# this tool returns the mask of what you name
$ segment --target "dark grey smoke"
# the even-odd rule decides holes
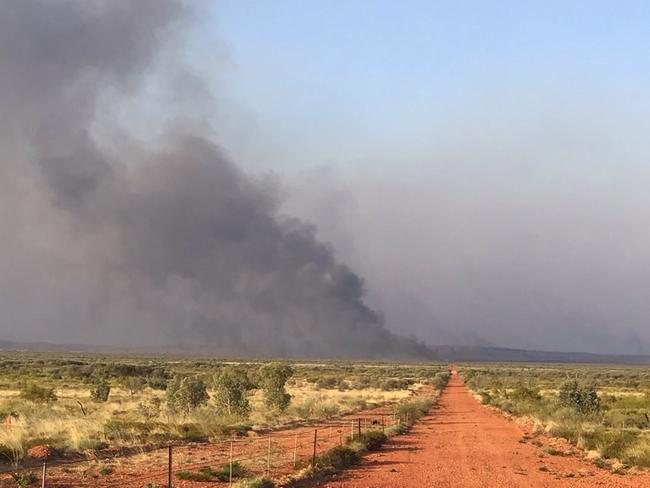
[[[171,122],[155,146],[112,135],[100,145],[95,134],[98,122],[115,105],[129,100],[156,69],[168,47],[177,43],[193,16],[186,4],[168,0],[108,1],[71,0],[61,1],[6,0],[0,3],[0,82],[2,169],[0,222],[4,235],[0,259],[0,306],[3,312],[0,332],[8,339],[106,343],[137,346],[184,345],[218,353],[317,356],[400,356],[425,354],[416,343],[388,334],[377,314],[364,304],[363,280],[335,259],[331,248],[315,239],[312,225],[279,215],[277,194],[272,178],[255,179],[241,171],[221,151],[208,130],[183,121],[192,113]]]

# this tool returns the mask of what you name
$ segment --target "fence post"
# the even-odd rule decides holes
[[[229,486],[232,486],[232,481],[233,461],[233,442],[231,439],[230,443],[229,462]]]
[[[315,429],[314,432],[313,448],[312,461],[312,467],[315,467],[316,463],[317,443],[317,429]]]
[[[352,420],[351,419],[350,424],[351,440],[354,440],[354,420]]]
[[[361,432],[362,434],[361,427],[361,418],[358,418],[358,437],[361,438]]]
[[[168,488],[172,488],[173,486],[172,471],[172,447],[170,444],[168,447]]]
[[[297,459],[298,436],[298,435],[296,432],[294,439],[294,443],[293,462],[293,466],[294,470],[296,469]]]
[[[270,478],[270,466],[271,460],[270,462],[271,456],[271,438],[269,435],[268,439],[267,456],[267,461],[266,476]]]
[[[43,464],[42,471],[42,477],[41,488],[46,488],[47,467],[46,462],[45,461]]]

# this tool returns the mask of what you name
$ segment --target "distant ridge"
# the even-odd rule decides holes
[[[650,363],[650,355],[630,355],[622,354],[618,355],[577,352],[557,352],[478,346],[428,346],[437,358],[447,361],[486,362],[533,362],[556,363],[580,363],[645,365]]]
[[[441,361],[484,362],[520,362],[565,363],[618,364],[633,365],[650,365],[650,355],[603,354],[580,352],[556,352],[480,346],[457,346],[443,345],[441,346],[427,346],[431,353],[431,358]],[[227,349],[221,349],[209,345],[197,346],[186,345],[157,347],[127,348],[122,347],[82,344],[60,344],[45,342],[17,342],[0,340],[0,351],[9,352],[47,352],[70,353],[125,354],[177,355],[226,357],[264,357],[258,352],[234,351]],[[333,356],[332,359],[344,359],[339,356]]]

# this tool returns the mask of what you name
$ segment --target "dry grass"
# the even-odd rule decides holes
[[[229,434],[223,429],[241,420],[219,417],[211,404],[185,417],[173,414],[165,408],[165,392],[146,388],[132,396],[128,390],[112,385],[108,402],[98,403],[91,401],[89,387],[83,384],[78,387],[58,387],[54,384],[58,401],[47,404],[36,404],[19,399],[20,391],[14,388],[0,389],[0,414],[17,413],[17,421],[12,418],[11,425],[0,425],[0,453],[5,455],[1,462],[19,462],[31,446],[46,443],[61,452],[77,452],[117,446],[134,445],[172,438],[216,438]],[[293,396],[289,409],[281,414],[270,412],[265,405],[261,391],[253,391],[250,397],[252,411],[247,422],[252,426],[276,426],[297,420],[326,418],[403,400],[422,385],[418,383],[412,384],[409,389],[384,391],[378,388],[350,389],[346,390],[317,388],[314,383],[299,379],[286,389]],[[162,407],[158,416],[146,417],[138,407],[154,398],[161,399]]]

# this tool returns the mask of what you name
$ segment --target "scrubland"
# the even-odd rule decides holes
[[[650,467],[650,367],[636,366],[568,365],[539,365],[492,364],[488,365],[466,365],[458,369],[469,386],[484,404],[495,406],[513,415],[531,419],[538,430],[553,436],[562,437],[587,452],[587,456],[600,466],[620,469],[624,466]]]
[[[196,441],[214,441],[234,436],[245,436],[250,430],[263,431],[298,422],[329,418],[394,402],[403,402],[424,385],[438,385],[446,381],[446,367],[439,364],[397,364],[350,362],[303,362],[283,363],[259,361],[224,361],[186,358],[166,359],[161,358],[11,353],[0,357],[0,458],[7,467],[27,462],[31,448],[47,446],[58,456],[73,458],[100,452],[106,455],[126,449],[144,449],[173,442]]]

